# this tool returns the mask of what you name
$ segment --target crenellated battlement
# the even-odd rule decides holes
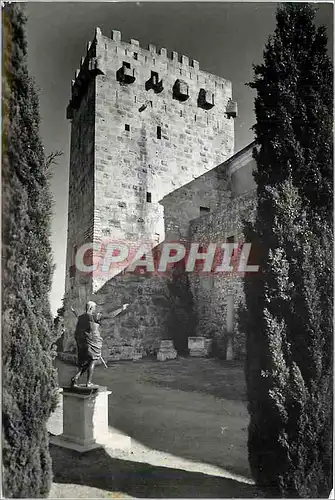
[[[121,31],[112,30],[110,40],[117,42],[122,42],[123,45],[135,46],[145,52],[147,52],[152,55],[157,55],[175,62],[179,62],[182,66],[189,66],[199,71],[199,62],[195,60],[191,60],[188,56],[184,55],[180,55],[175,51],[171,51],[169,56],[168,50],[165,48],[160,48],[158,51],[157,48],[154,44],[149,44],[147,49],[142,48],[138,40],[131,39],[130,42],[123,42],[122,40]]]
[[[200,70],[199,62],[175,51],[168,52],[166,48],[157,49],[155,45],[149,44],[147,49],[142,48],[138,40],[132,39],[128,42],[122,41],[121,31],[111,30],[111,36],[107,37],[102,34],[101,29],[97,27],[92,41],[88,42],[85,56],[81,58],[79,69],[75,72],[75,76],[71,86],[71,99],[67,111],[67,118],[73,119],[73,110],[78,109],[81,98],[92,78],[98,75],[104,75],[111,70],[111,62],[122,59],[121,66],[113,69],[117,74],[118,83],[134,83],[136,79],[136,72],[144,72],[150,69],[159,75],[168,73],[175,76],[176,84],[179,80],[185,85],[185,79],[196,79],[198,84],[198,105],[204,109],[211,109],[214,104],[214,92],[218,89],[231,88],[230,82],[219,76]],[[226,116],[235,118],[237,114],[237,103],[231,102],[229,106],[226,102]],[[150,77],[145,84],[146,90],[154,89],[157,94],[163,90],[163,86],[158,87],[150,83]],[[174,98],[178,98],[178,93],[173,92]]]

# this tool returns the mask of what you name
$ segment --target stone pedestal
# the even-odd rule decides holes
[[[212,343],[212,339],[208,339],[204,337],[189,337],[188,340],[188,347],[190,356],[195,357],[204,357],[209,356],[211,349]]]
[[[160,361],[164,361],[170,359],[176,359],[177,357],[177,352],[174,347],[173,342],[172,340],[162,340],[160,344],[160,346],[159,350],[157,354],[157,360]]]
[[[64,387],[62,393],[63,398],[62,407],[62,433],[57,435],[50,435],[50,443],[75,450],[79,452],[85,452],[93,449],[107,446],[112,448],[123,449],[130,449],[130,438],[120,433],[109,431],[108,422],[108,396],[112,393],[105,387],[96,386],[92,388],[80,387]],[[49,424],[49,430],[55,429],[55,422]],[[55,413],[60,411],[58,408]]]

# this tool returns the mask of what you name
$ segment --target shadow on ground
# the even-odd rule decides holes
[[[106,491],[106,497],[123,494],[138,498],[250,498],[258,496],[254,486],[229,479],[176,469],[153,466],[148,464],[112,458],[103,449],[96,450],[83,454],[79,454],[71,450],[50,446],[53,463],[54,483],[83,485],[101,489]]]

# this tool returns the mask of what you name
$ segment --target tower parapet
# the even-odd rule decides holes
[[[192,78],[192,74],[196,76],[197,81],[201,84],[208,84],[208,87],[219,88],[231,83],[222,78],[200,70],[199,62],[184,55],[179,55],[177,51],[172,51],[169,56],[167,48],[160,48],[158,52],[155,45],[149,44],[147,49],[142,48],[138,40],[132,39],[128,42],[122,41],[121,32],[116,30],[112,30],[110,38],[104,37],[101,32],[100,28],[96,28],[93,42],[88,42],[87,47],[86,54],[81,60],[79,69],[77,69],[71,88],[72,96],[67,111],[67,118],[72,120],[73,114],[73,110],[77,109],[80,98],[89,80],[100,74],[105,74],[105,70],[102,55],[97,57],[96,49],[98,42],[104,39],[115,43],[115,52],[126,57],[134,59],[142,64],[153,65],[160,65],[164,64],[164,69],[175,71],[179,69],[181,76],[184,70],[185,76]],[[233,106],[237,108],[236,102],[232,104],[227,102],[228,110]],[[104,50],[108,50],[106,42]]]

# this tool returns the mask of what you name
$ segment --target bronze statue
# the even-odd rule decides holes
[[[101,319],[101,314],[96,312],[97,304],[90,300],[86,305],[86,312],[79,317],[73,308],[70,308],[78,318],[75,334],[75,338],[77,345],[77,352],[79,372],[71,379],[71,387],[77,386],[78,379],[87,371],[87,382],[86,387],[93,387],[92,380],[93,373],[96,362],[100,359],[107,368],[107,366],[101,355],[102,343],[102,338],[100,333]],[[129,304],[125,304],[113,311],[109,317],[115,317],[123,311],[126,310]]]

